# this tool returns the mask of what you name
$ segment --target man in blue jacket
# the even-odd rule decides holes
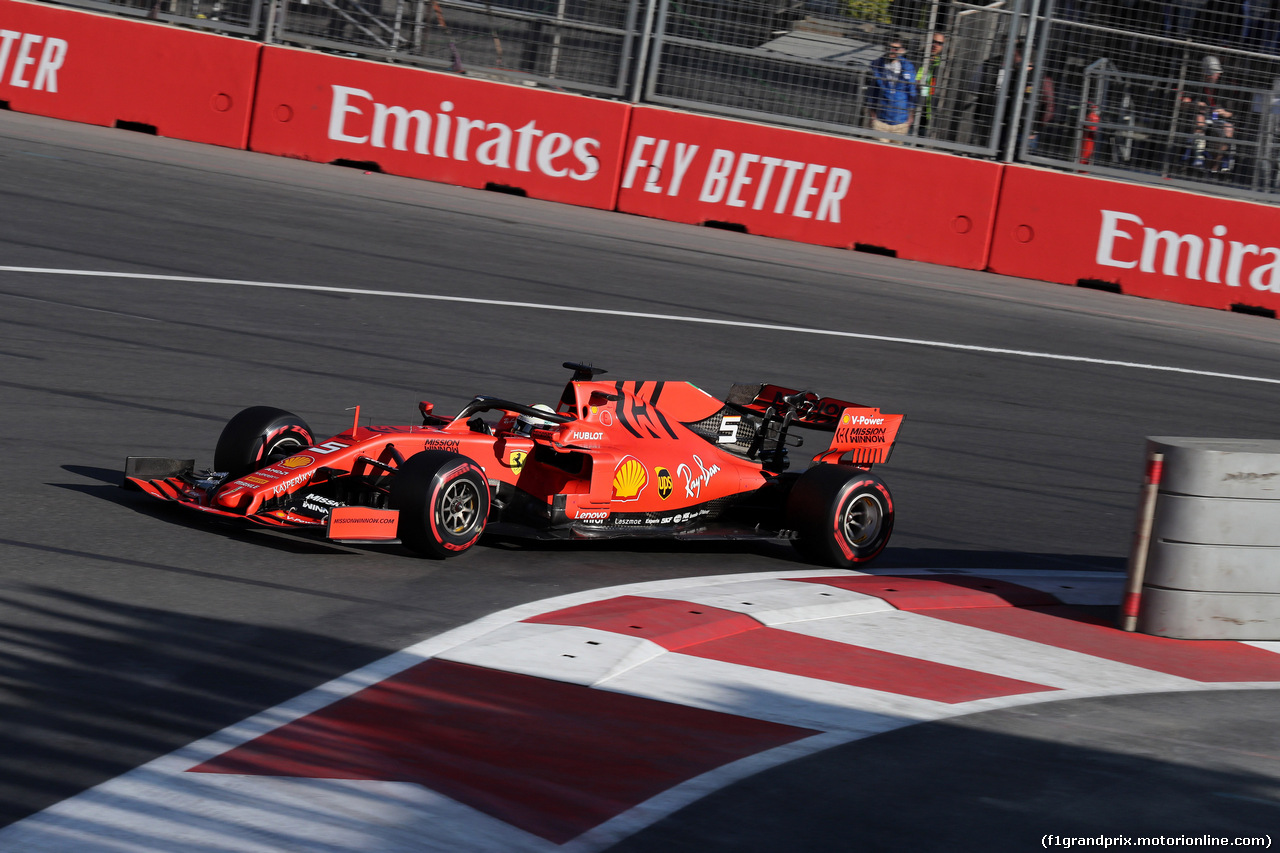
[[[886,53],[871,63],[872,77],[868,85],[867,104],[870,117],[870,126],[877,131],[899,134],[906,134],[910,128],[919,97],[915,66],[905,58],[905,49],[901,39],[893,39],[888,45]]]

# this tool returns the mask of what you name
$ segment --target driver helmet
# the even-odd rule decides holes
[[[515,434],[528,437],[534,429],[544,429],[556,426],[555,422],[522,413],[517,417],[514,429]],[[532,408],[536,410],[554,414],[554,409],[545,404],[535,404]]]

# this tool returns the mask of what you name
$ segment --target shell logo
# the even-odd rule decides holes
[[[315,461],[312,457],[304,455],[297,455],[285,459],[278,464],[284,468],[293,469],[303,467],[311,464]]]
[[[613,499],[619,501],[629,501],[636,500],[648,484],[648,474],[644,465],[633,457],[628,456],[616,467],[613,482]]]

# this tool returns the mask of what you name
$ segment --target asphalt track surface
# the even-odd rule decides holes
[[[737,546],[481,547],[456,562],[416,560],[394,546],[358,549],[309,544],[269,533],[217,529],[116,487],[126,454],[209,457],[223,422],[247,404],[281,405],[329,434],[345,427],[356,404],[369,422],[411,422],[420,398],[451,410],[478,392],[535,402],[558,395],[564,359],[594,362],[618,378],[684,378],[714,392],[737,380],[789,383],[908,415],[892,461],[880,471],[894,490],[898,527],[877,568],[1123,570],[1147,435],[1275,437],[1280,341],[1275,321],[688,227],[3,113],[0,117],[0,364],[5,470],[0,519],[0,822],[11,822],[386,655],[506,607],[600,587],[668,579],[806,568],[783,549]],[[1272,691],[1219,691],[1089,699],[992,712],[890,732],[747,779],[618,844],[617,850],[946,849],[1029,849],[1044,835],[1251,833],[1280,826],[1280,720]]]

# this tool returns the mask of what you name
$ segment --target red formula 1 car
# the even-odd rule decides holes
[[[360,426],[358,412],[350,430],[319,440],[303,420],[283,410],[262,406],[245,409],[227,423],[216,446],[213,471],[195,472],[193,460],[129,456],[124,485],[206,512],[275,527],[311,529],[339,542],[400,541],[412,550],[433,557],[452,557],[473,546],[483,533],[533,539],[597,539],[615,537],[754,538],[790,541],[808,559],[840,568],[868,562],[883,550],[893,528],[894,510],[888,487],[868,469],[888,459],[903,415],[768,384],[734,385],[722,401],[685,382],[599,380],[599,368],[565,363],[574,373],[555,409],[478,395],[453,418],[438,417],[429,402],[420,403],[422,426]],[[787,448],[801,445],[793,426],[829,433],[830,443],[804,472],[788,472]]]

